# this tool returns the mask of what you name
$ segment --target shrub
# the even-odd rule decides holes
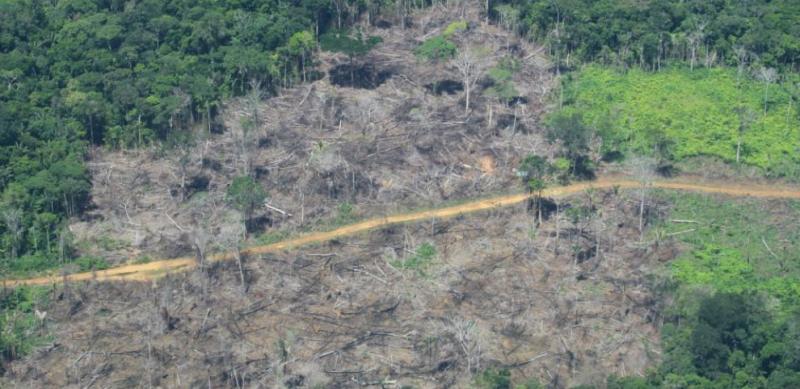
[[[83,256],[74,260],[74,264],[76,264],[79,270],[79,271],[83,272],[95,270],[102,270],[110,268],[110,264],[106,260],[102,258],[89,256]]]
[[[462,20],[460,21],[452,22],[447,26],[442,34],[443,38],[449,38],[458,32],[465,31],[468,27],[467,21]]]
[[[454,57],[457,51],[456,45],[442,36],[436,36],[425,40],[415,51],[415,55],[429,61],[436,61],[445,60]]]
[[[436,254],[435,246],[429,243],[424,243],[418,247],[413,256],[400,260],[396,260],[391,263],[392,266],[401,269],[413,270],[424,276],[426,270],[431,264]]]

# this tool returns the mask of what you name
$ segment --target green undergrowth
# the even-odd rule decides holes
[[[670,204],[671,208],[665,217],[658,221],[650,231],[659,240],[676,239],[683,249],[682,255],[665,265],[666,275],[652,285],[663,306],[657,308],[661,324],[661,349],[659,365],[648,372],[645,377],[609,377],[605,386],[610,389],[681,388],[712,389],[735,388],[768,389],[800,387],[800,325],[800,235],[794,225],[800,218],[800,202],[785,200],[766,201],[751,199],[722,200],[717,197],[685,192],[655,191],[653,196],[660,202]]]
[[[25,286],[4,290],[0,298],[0,352],[4,361],[9,361],[27,354],[37,346],[46,342],[49,338],[45,330],[44,321],[36,316],[35,309],[39,308],[44,311],[41,307],[47,304],[48,298],[47,288],[39,287],[32,287]],[[0,364],[0,373],[4,373],[4,364]]]
[[[449,59],[455,56],[458,50],[456,44],[451,39],[455,34],[466,30],[468,26],[466,21],[456,21],[448,25],[445,29],[442,34],[431,37],[427,39],[414,50],[415,55],[422,59],[435,62]]]
[[[655,230],[662,236],[675,236],[687,249],[680,257],[670,263],[670,272],[679,285],[686,288],[707,287],[719,292],[734,293],[762,293],[773,299],[779,311],[787,311],[800,307],[800,230],[791,224],[800,220],[800,202],[785,200],[767,202],[749,199],[742,199],[721,201],[713,197],[692,193],[668,191],[657,191],[657,197],[672,204],[673,208],[668,218],[660,223]]]
[[[741,163],[762,168],[768,175],[800,178],[800,112],[797,101],[800,97],[797,88],[800,74],[784,73],[778,82],[765,82],[746,72],[739,74],[736,69],[725,68],[695,69],[676,67],[656,72],[650,72],[634,69],[622,72],[611,68],[593,65],[565,77],[562,114],[578,113],[582,116],[584,123],[596,129],[603,139],[602,152],[607,156],[623,153],[659,154],[663,158],[679,161],[696,156],[714,156],[730,163],[735,163],[739,143]]]
[[[270,231],[266,231],[254,239],[254,246],[267,245],[274,244],[282,241],[286,239],[290,236],[290,232],[287,230],[274,230]]]
[[[391,265],[399,269],[414,271],[421,276],[427,276],[427,271],[433,263],[436,256],[436,249],[434,245],[430,243],[423,243],[414,251],[413,255],[400,259],[395,260],[391,262]]]

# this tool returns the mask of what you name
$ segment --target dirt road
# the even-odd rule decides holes
[[[323,242],[389,225],[438,218],[446,218],[520,203],[530,197],[526,194],[514,194],[473,201],[437,209],[407,213],[371,219],[324,232],[316,232],[271,244],[244,249],[242,253],[246,255],[260,254],[284,250],[303,245]],[[71,274],[66,276],[49,276],[17,280],[4,280],[5,285],[11,287],[19,285],[47,285],[65,281],[82,281],[95,279],[99,281],[112,280],[146,281],[170,272],[188,270],[198,265],[194,257],[178,258],[154,261],[143,264],[125,265],[101,271]],[[720,183],[698,184],[675,180],[654,182],[652,186],[657,188],[762,198],[783,198],[800,199],[800,188]],[[593,181],[546,189],[544,195],[550,197],[560,197],[582,192],[591,188],[600,189],[616,187],[622,189],[636,188],[640,186],[638,182],[629,179],[608,177]],[[211,257],[210,261],[220,261],[232,258],[230,254],[218,254]]]

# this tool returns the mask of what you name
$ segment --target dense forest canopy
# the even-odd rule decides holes
[[[663,0],[628,1],[609,0],[514,0],[498,2],[493,11],[501,22],[529,34],[535,39],[550,42],[553,56],[564,66],[571,66],[578,60],[642,66],[648,68],[659,68],[666,62],[677,60],[698,64],[723,64],[733,66],[756,63],[764,66],[797,69],[800,64],[800,2],[792,0]]]

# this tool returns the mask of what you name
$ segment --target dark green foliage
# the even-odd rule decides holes
[[[560,142],[563,149],[563,156],[571,162],[572,175],[585,178],[589,178],[593,176],[593,170],[592,161],[588,158],[589,148],[589,144],[592,134],[592,130],[584,124],[583,119],[581,114],[572,112],[558,112],[550,117],[547,137],[550,142]]]
[[[800,366],[797,352],[800,345],[800,337],[797,328],[798,315],[777,316],[770,313],[762,297],[750,294],[719,293],[706,297],[701,297],[695,313],[680,315],[664,328],[664,347],[667,352],[659,372],[649,379],[665,386],[678,382],[694,382],[705,388],[744,387],[769,388],[797,381]]]
[[[476,389],[544,389],[544,386],[540,384],[538,380],[534,379],[529,379],[519,383],[513,383],[509,369],[492,369],[490,368],[483,371],[476,376],[473,387]]]
[[[800,269],[796,264],[798,256],[796,247],[800,242],[800,235],[793,229],[781,228],[781,221],[797,219],[798,206],[794,201],[779,205],[747,200],[727,202],[695,194],[660,192],[657,196],[674,204],[668,220],[694,220],[692,234],[677,235],[682,244],[689,248],[688,252],[669,264],[671,273],[667,292],[673,296],[674,303],[661,313],[666,318],[662,330],[662,364],[646,378],[609,377],[608,388],[768,388],[797,387],[800,370]],[[686,224],[666,222],[657,228],[660,235],[686,229]],[[782,217],[773,220],[778,212]]]
[[[364,37],[360,31],[353,33],[349,33],[346,31],[334,30],[320,36],[320,46],[323,50],[343,53],[352,58],[366,54],[376,45],[381,42],[381,38],[377,36]]]
[[[551,168],[545,158],[537,155],[529,155],[522,161],[518,170],[518,175],[524,184],[530,184],[531,180],[544,181],[547,175],[551,170]]]
[[[511,389],[511,375],[509,370],[505,369],[495,370],[497,369],[487,369],[477,376],[475,380],[475,389]]]
[[[261,206],[266,197],[266,193],[262,186],[251,177],[246,176],[235,177],[227,190],[227,194],[226,198],[229,203],[240,211],[248,231],[251,231],[251,217],[255,209]]]
[[[519,11],[523,30],[538,40],[547,40],[553,55],[561,66],[570,66],[567,58],[618,64],[636,65],[648,68],[658,68],[670,60],[702,63],[709,57],[717,57],[719,62],[738,66],[742,52],[747,53],[745,62],[777,67],[798,67],[800,63],[800,45],[797,38],[800,34],[800,2],[793,0],[759,0],[744,2],[733,0],[673,0],[632,2],[613,0],[573,0],[563,1],[541,0],[526,1],[518,0],[493,1],[496,16],[500,17],[498,10],[504,3],[514,5]]]
[[[110,265],[105,259],[96,257],[88,256],[84,256],[78,258],[74,260],[74,264],[78,266],[78,271],[82,272],[100,270],[104,270],[110,268]]]
[[[548,182],[552,178],[551,176],[554,171],[554,167],[549,164],[544,157],[535,155],[528,155],[522,162],[516,174],[521,178],[529,193],[534,194],[533,203],[537,216],[537,223],[541,223],[542,215],[542,192],[546,187]]]

